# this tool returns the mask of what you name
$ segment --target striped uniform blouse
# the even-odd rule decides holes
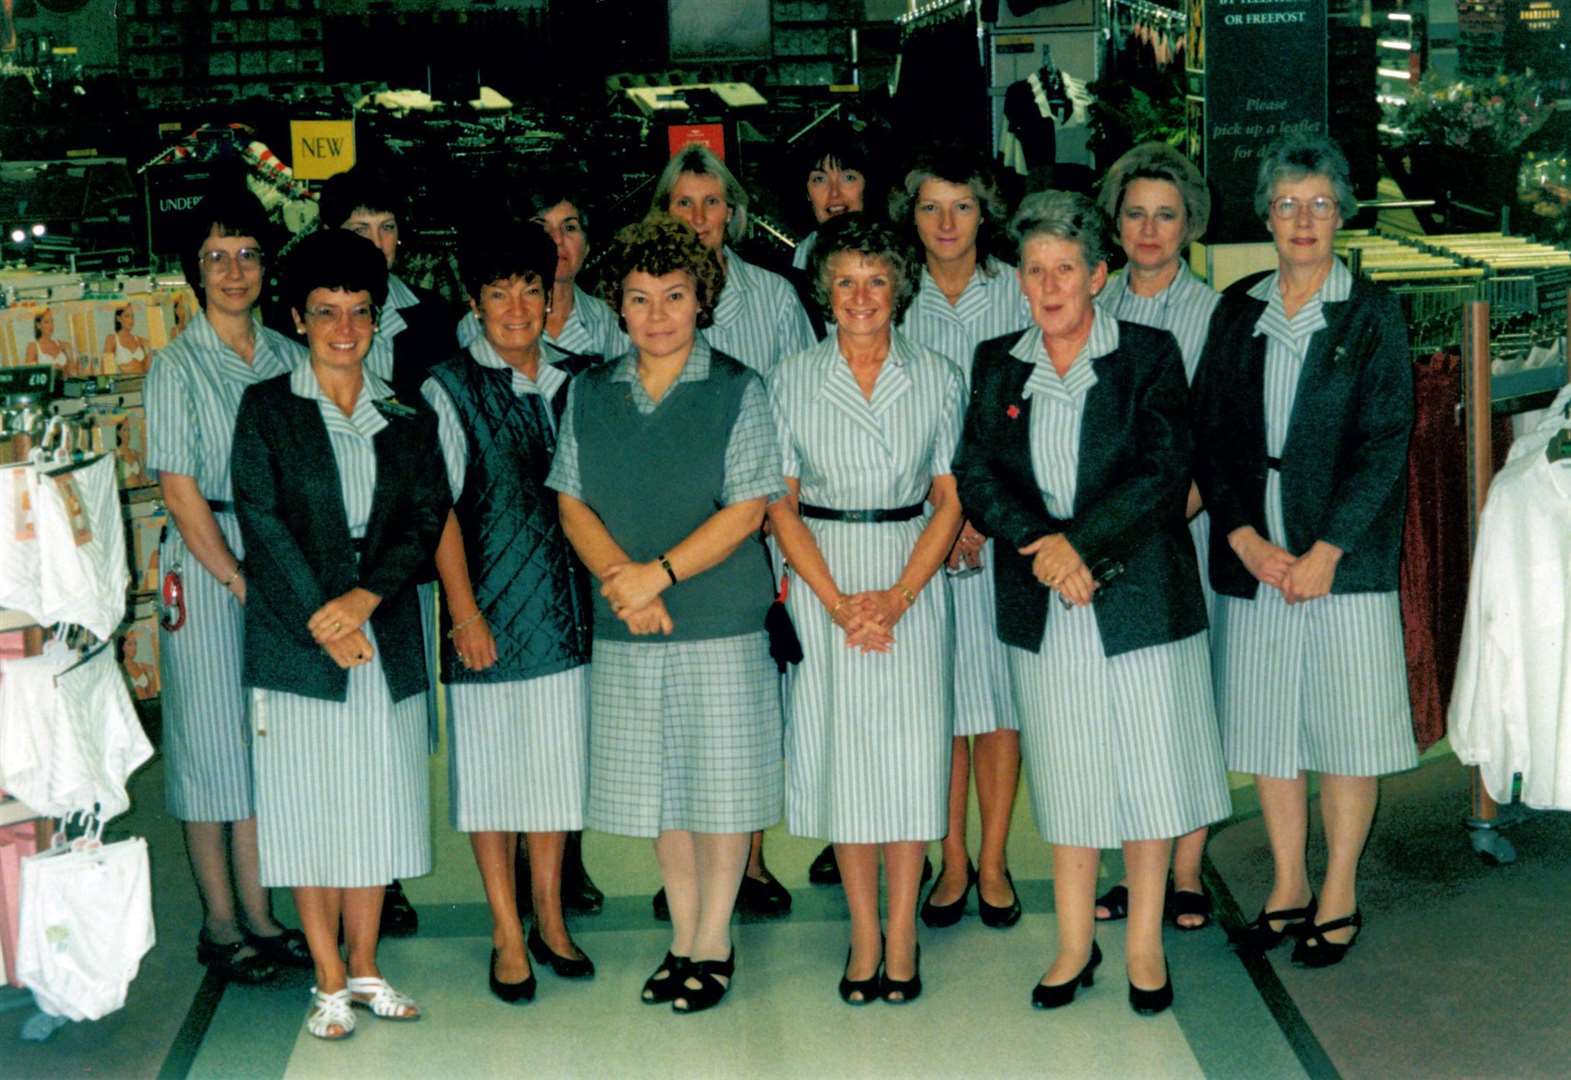
[[[793,288],[782,276],[748,263],[729,247],[725,248],[726,282],[715,309],[713,325],[699,332],[709,345],[767,377],[780,360],[808,348],[815,340],[811,324]]]
[[[1118,320],[1169,331],[1179,343],[1187,381],[1192,383],[1206,340],[1212,315],[1220,299],[1220,294],[1182,265],[1169,285],[1154,296],[1140,296],[1129,289],[1127,271],[1112,276],[1096,299],[1097,306]]]
[[[620,326],[618,316],[606,302],[586,292],[575,284],[573,308],[559,336],[553,336],[547,331],[542,338],[545,343],[571,354],[599,356],[609,358],[620,356],[630,348],[630,340]],[[459,346],[466,349],[483,336],[479,319],[471,309],[458,324],[457,337]]]
[[[410,287],[395,275],[389,273],[387,301],[379,316],[376,333],[364,361],[364,368],[386,382],[392,379],[394,363],[394,337],[408,327],[399,309],[415,306],[421,301]]]
[[[908,337],[950,359],[961,369],[969,383],[975,350],[981,342],[1020,330],[1031,323],[1029,308],[1012,267],[996,259],[988,263],[989,274],[979,265],[957,302],[951,305],[927,268],[922,269],[917,293],[898,328]]]

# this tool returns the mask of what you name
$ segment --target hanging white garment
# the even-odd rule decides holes
[[[1522,775],[1521,798],[1529,807],[1571,810],[1571,601],[1571,464],[1550,463],[1540,451],[1513,461],[1494,479],[1480,520],[1458,667],[1448,714],[1449,740],[1460,761],[1479,766],[1486,789],[1499,803],[1511,802],[1513,775]]]
[[[33,466],[26,464],[0,467],[0,607],[25,613],[36,622],[42,606],[40,592],[40,551],[33,508],[32,481]]]
[[[88,844],[82,850],[60,847],[23,859],[17,970],[19,981],[33,991],[37,1004],[45,1013],[77,1020],[96,1020],[122,1007],[142,958],[155,944],[146,841],[134,838],[106,845]]]
[[[86,465],[50,471],[34,469],[33,502],[40,548],[40,623],[71,623],[85,627],[106,642],[124,617],[129,576],[114,458],[107,454]]]

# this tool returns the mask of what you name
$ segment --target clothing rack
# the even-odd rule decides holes
[[[1464,304],[1462,349],[1463,371],[1462,413],[1465,426],[1469,496],[1469,555],[1477,543],[1478,523],[1494,473],[1493,449],[1491,442],[1491,418],[1495,413],[1513,414],[1539,407],[1542,395],[1521,396],[1510,393],[1497,393],[1491,371],[1490,305],[1487,300],[1474,300]],[[1485,789],[1478,766],[1470,771],[1469,815],[1466,824],[1472,849],[1484,862],[1499,866],[1516,861],[1515,848],[1500,831],[1522,816],[1500,806]],[[1571,352],[1571,295],[1566,296],[1566,342]]]
[[[971,13],[973,6],[972,0],[934,0],[895,18],[895,23],[904,35],[922,29],[961,18]]]
[[[1144,21],[1164,24],[1168,27],[1178,30],[1186,29],[1188,24],[1188,16],[1186,11],[1168,7],[1148,0],[1112,0],[1112,5],[1115,9],[1133,15],[1136,21]]]

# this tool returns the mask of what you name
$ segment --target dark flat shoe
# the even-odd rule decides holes
[[[1108,917],[1096,916],[1096,921],[1119,921],[1127,918],[1128,912],[1128,891],[1126,886],[1122,884],[1117,884],[1095,899],[1096,906],[1106,908],[1109,912]]]
[[[381,937],[407,937],[415,934],[418,929],[418,914],[407,898],[399,881],[395,880],[386,889],[381,913],[380,930]]]
[[[651,902],[653,916],[657,921],[670,922],[670,912],[665,890],[662,886],[653,897]]]
[[[198,962],[230,981],[251,985],[266,983],[277,975],[277,966],[273,961],[257,951],[248,956],[238,956],[249,944],[245,939],[229,944],[220,944],[211,939],[204,928],[199,933],[196,952]]]
[[[734,971],[735,961],[735,946],[725,961],[712,960],[691,962],[686,971],[684,980],[678,984],[673,996],[672,1011],[680,1014],[690,1014],[705,1011],[719,1004],[727,994]],[[696,989],[684,985],[687,979],[696,980],[700,986]],[[722,984],[718,977],[725,977],[728,981]],[[679,999],[686,1004],[679,1004]]]
[[[306,938],[300,929],[286,928],[281,933],[271,936],[262,936],[246,931],[246,942],[261,956],[280,967],[308,969],[314,966]]]
[[[921,954],[919,943],[915,948],[913,977],[907,980],[898,980],[889,978],[886,965],[881,974],[879,996],[886,1004],[901,1005],[912,1003],[921,995],[923,987],[920,962]]]
[[[789,914],[792,907],[791,895],[766,868],[761,879],[744,874],[740,884],[737,900],[737,910],[758,917],[775,918]]]
[[[496,967],[499,956],[497,950],[493,949],[490,955],[488,981],[491,993],[504,1002],[512,1005],[527,1004],[533,1001],[537,988],[537,979],[533,972],[523,982],[509,983],[501,981],[496,974]]]
[[[815,885],[833,885],[840,884],[842,880],[832,845],[826,845],[810,864],[808,870],[809,882]]]
[[[942,879],[942,873],[938,877],[921,906],[919,914],[923,923],[931,928],[945,928],[955,925],[964,916],[968,897],[977,880],[976,870],[968,861],[966,869],[967,878],[965,887],[959,897],[952,903],[943,905],[935,904],[932,899],[933,895]]]
[[[1128,990],[1128,998],[1131,1008],[1138,1014],[1148,1016],[1157,1015],[1170,1007],[1174,999],[1170,974],[1165,965],[1164,970],[1164,985],[1153,990],[1138,989],[1131,981]]]
[[[981,921],[985,926],[1002,929],[1015,925],[1022,916],[1022,907],[1011,876],[1007,870],[1006,875],[1011,891],[1011,904],[1001,907],[994,906],[985,901],[979,885],[977,891],[978,913]]]
[[[1202,892],[1172,889],[1168,894],[1165,907],[1166,920],[1177,929],[1186,932],[1198,931],[1209,925],[1212,914],[1212,906],[1209,897]],[[1178,922],[1180,916],[1198,916],[1202,921],[1194,925],[1185,925]]]
[[[1356,910],[1352,915],[1332,920],[1322,924],[1312,924],[1304,930],[1291,955],[1292,963],[1313,968],[1325,968],[1339,963],[1360,937],[1363,923],[1361,911]],[[1332,942],[1325,938],[1326,932],[1351,927],[1355,930],[1354,936],[1346,943]]]
[[[582,861],[581,832],[568,833],[562,873],[562,903],[565,910],[578,914],[595,914],[602,910],[605,898],[603,893],[591,879]]]
[[[595,973],[595,967],[589,957],[580,950],[580,955],[576,957],[566,956],[557,953],[544,941],[536,924],[531,927],[527,940],[528,950],[536,962],[547,965],[557,977],[568,979],[580,979],[592,977]]]
[[[1044,984],[1040,982],[1032,989],[1031,1000],[1033,1007],[1040,1009],[1050,1009],[1062,1007],[1072,1003],[1079,988],[1090,988],[1094,982],[1094,972],[1102,961],[1102,955],[1098,944],[1093,940],[1093,948],[1087,962],[1078,974],[1065,982],[1054,984]]]
[[[1241,952],[1263,954],[1277,947],[1289,936],[1297,936],[1305,929],[1311,926],[1317,910],[1317,900],[1313,897],[1304,907],[1261,912],[1253,922],[1234,935],[1233,945]],[[1272,928],[1271,922],[1284,922],[1281,929]]]
[[[645,982],[641,994],[641,1000],[646,1004],[668,1003],[680,994],[682,986],[692,962],[689,957],[679,957],[668,951],[658,968]],[[666,974],[661,976],[663,970]]]

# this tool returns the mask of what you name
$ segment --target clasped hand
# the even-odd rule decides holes
[[[1048,534],[1019,549],[1019,554],[1032,556],[1032,573],[1039,582],[1077,606],[1086,606],[1090,604],[1097,585],[1084,561],[1063,534]]]
[[[601,593],[607,600],[613,613],[636,635],[671,634],[675,627],[660,594],[669,583],[669,576],[657,562],[644,563],[618,563],[607,567],[602,577]]]
[[[969,521],[965,521],[946,559],[946,564],[951,571],[957,571],[969,567],[978,565],[981,550],[987,538],[974,528]]]
[[[322,605],[308,620],[307,628],[316,642],[324,647],[333,642],[339,641],[359,632],[379,603],[381,598],[363,588],[356,587]]]
[[[1229,536],[1230,543],[1247,570],[1261,583],[1278,589],[1289,604],[1305,602],[1328,594],[1334,581],[1336,568],[1342,553],[1340,549],[1324,541],[1318,541],[1303,555],[1295,558],[1291,553],[1260,536],[1252,527],[1244,526]]]
[[[907,606],[898,589],[873,590],[840,596],[831,609],[832,620],[845,632],[847,648],[859,648],[863,653],[891,651],[894,642],[893,627],[905,613]]]

